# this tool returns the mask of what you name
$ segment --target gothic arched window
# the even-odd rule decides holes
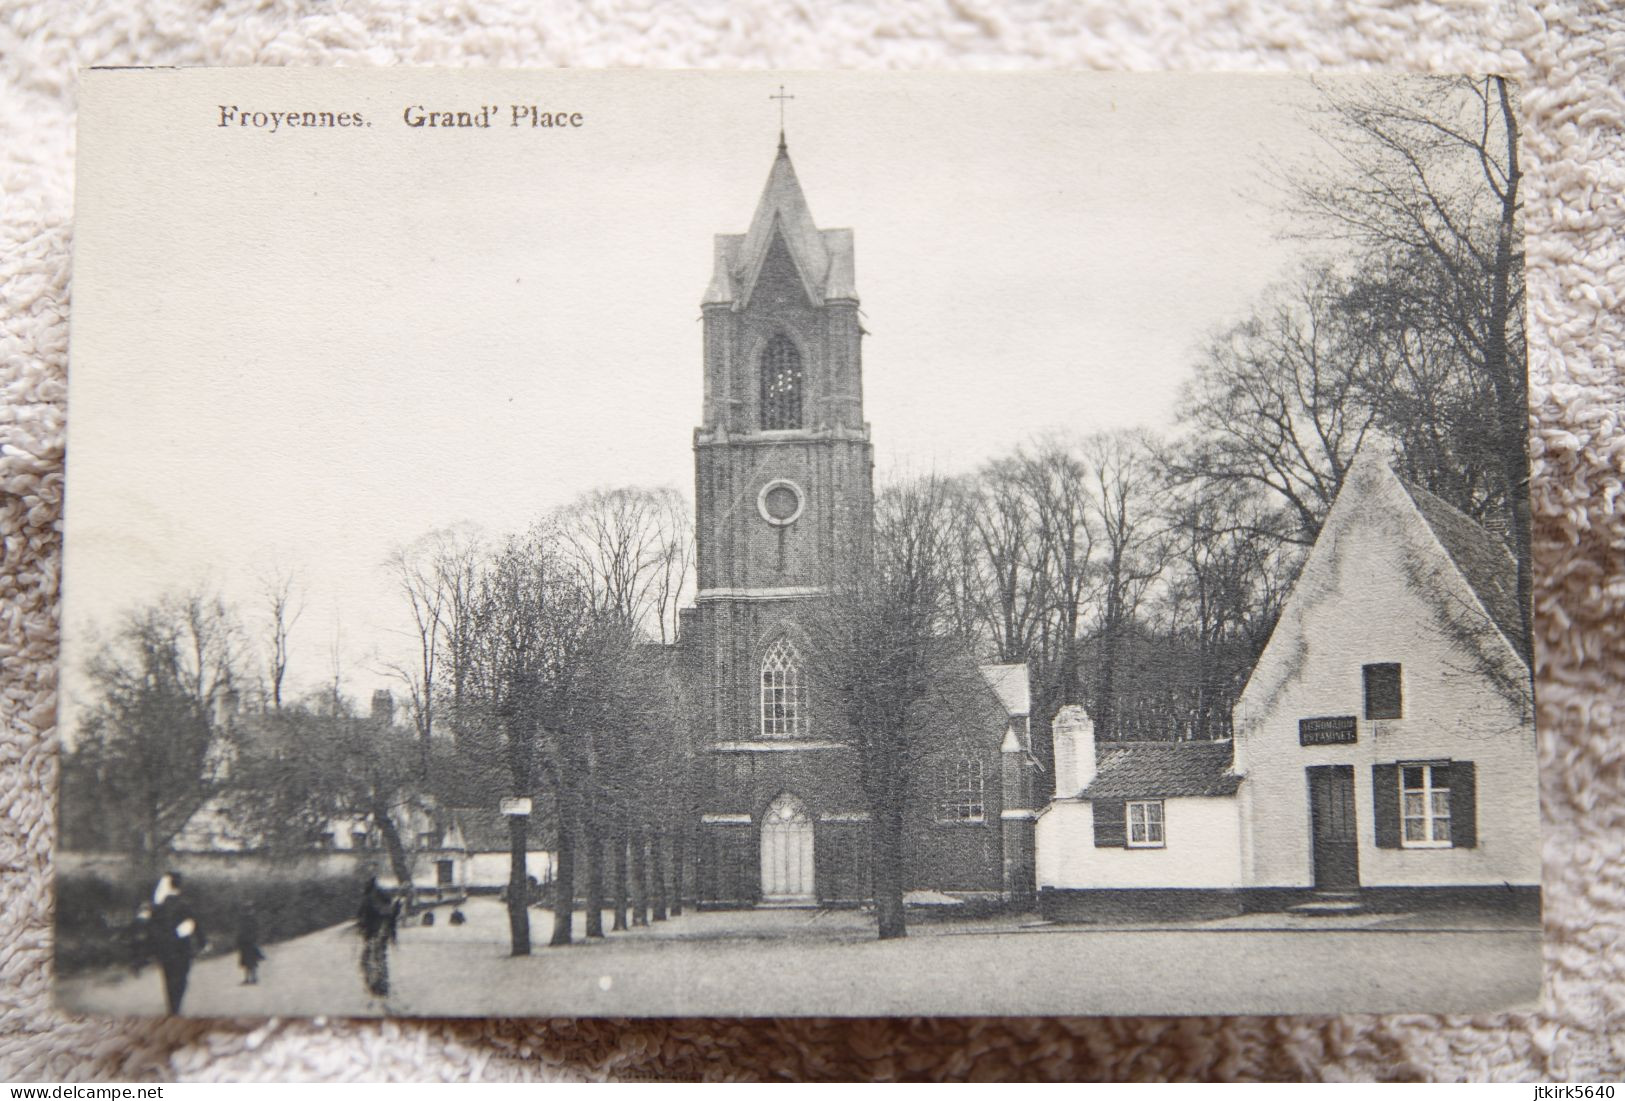
[[[760,380],[761,425],[764,430],[797,429],[802,428],[802,395],[803,373],[800,355],[794,343],[781,333],[771,339],[762,354]]]
[[[982,822],[985,818],[985,788],[983,762],[979,758],[967,756],[949,762],[946,769],[941,818],[948,822]]]
[[[805,736],[807,727],[807,686],[798,653],[788,638],[781,637],[766,651],[761,668],[761,731],[765,738],[791,738]]]

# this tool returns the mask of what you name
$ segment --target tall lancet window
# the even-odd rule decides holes
[[[802,427],[802,396],[803,374],[801,358],[795,344],[787,337],[781,334],[771,339],[763,352],[761,366],[761,422],[763,430],[798,429]]]
[[[766,651],[761,668],[761,728],[764,738],[793,738],[805,736],[807,728],[807,686],[798,653],[789,639],[781,637]]]

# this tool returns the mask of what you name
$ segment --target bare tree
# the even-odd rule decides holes
[[[492,554],[477,576],[471,626],[474,649],[469,674],[469,692],[501,742],[488,750],[505,764],[511,794],[535,798],[543,787],[551,789],[557,830],[558,863],[552,944],[571,942],[578,830],[586,791],[587,748],[574,730],[576,693],[593,683],[583,654],[591,647],[595,616],[590,594],[579,585],[576,573],[559,552],[554,531],[545,524],[509,540]],[[528,824],[522,815],[509,817],[514,860],[508,900],[513,954],[524,955],[531,951],[526,884],[523,869]]]
[[[412,857],[399,823],[415,804],[416,786],[411,734],[389,723],[383,715],[360,715],[346,695],[323,688],[305,701],[292,702],[264,719],[234,770],[232,811],[237,822],[270,848],[308,849],[322,833],[351,820],[366,820],[377,831],[396,881],[405,890],[412,884]]]
[[[459,560],[456,538],[448,531],[437,531],[393,552],[386,564],[409,615],[414,654],[410,661],[386,661],[383,668],[403,685],[419,744],[419,774],[424,781],[429,775],[446,629],[458,594],[448,582],[448,564]]]
[[[1409,310],[1449,337],[1457,355],[1485,380],[1494,397],[1497,450],[1518,567],[1518,593],[1527,645],[1531,599],[1531,525],[1528,496],[1527,379],[1519,127],[1514,86],[1503,76],[1416,77],[1390,89],[1364,85],[1324,85],[1320,131],[1341,170],[1300,175],[1287,180],[1293,210],[1302,216],[1305,232],[1348,240],[1418,276],[1406,283]]]
[[[1274,529],[1288,522],[1278,509],[1270,509],[1260,492],[1234,485],[1207,483],[1170,496],[1165,508],[1168,560],[1166,583],[1160,601],[1165,617],[1163,659],[1155,674],[1165,693],[1174,693],[1168,710],[1189,737],[1204,739],[1228,737],[1231,732],[1231,712],[1240,688],[1273,628],[1294,569],[1281,559],[1289,545]]]
[[[1078,702],[1078,642],[1091,578],[1100,509],[1087,479],[1088,468],[1076,446],[1057,436],[1041,443],[1036,449],[1021,456],[1022,488],[1037,519],[1039,556],[1033,568],[1039,579],[1040,636],[1037,650],[1040,715],[1052,715],[1063,703]]]
[[[951,628],[946,588],[950,555],[943,536],[950,489],[942,479],[930,477],[887,489],[877,501],[873,553],[846,555],[847,568],[827,580],[826,596],[810,608],[808,624],[813,646],[812,669],[815,684],[833,701],[851,744],[858,750],[870,816],[871,866],[879,937],[886,940],[907,935],[904,909],[905,817],[915,763],[922,758],[924,734],[977,712],[972,701],[978,672]]]
[[[970,574],[961,586],[969,591],[974,618],[986,634],[993,655],[1002,662],[1026,661],[1040,635],[1048,598],[1047,554],[1050,549],[1041,535],[1037,504],[1031,491],[1033,465],[1019,456],[998,459],[983,467],[961,492],[948,500],[952,504],[962,499],[967,529],[975,538],[969,554],[956,552],[951,560]]]
[[[289,637],[304,609],[304,595],[297,582],[297,574],[279,565],[274,565],[258,578],[266,621],[266,639],[269,644],[267,667],[273,710],[280,711],[283,703],[283,688],[288,665]]]
[[[233,751],[227,732],[219,727],[220,713],[227,708],[238,672],[240,630],[232,610],[216,595],[198,590],[169,596],[125,615],[107,643],[94,655],[87,670],[94,697],[81,733],[63,763],[70,804],[93,807],[100,823],[87,823],[84,832],[134,854],[150,872],[183,826],[218,786],[222,764]]]
[[[1123,659],[1123,640],[1149,585],[1164,567],[1157,513],[1157,483],[1150,440],[1143,433],[1128,431],[1094,435],[1083,446],[1093,491],[1089,497],[1095,510],[1100,546],[1098,620],[1100,659],[1094,704],[1096,721],[1105,738],[1121,735],[1122,724],[1118,708],[1117,679]]]
[[[1367,352],[1361,333],[1352,331],[1342,305],[1347,283],[1329,267],[1304,269],[1297,281],[1271,290],[1251,316],[1210,342],[1181,398],[1180,419],[1190,431],[1187,450],[1173,469],[1178,478],[1247,483],[1277,495],[1298,520],[1292,537],[1305,545],[1312,543],[1375,416],[1362,387],[1361,363]]]
[[[624,488],[591,492],[561,509],[553,516],[562,556],[572,565],[599,610],[619,615],[663,642],[676,638],[676,619],[692,569],[688,510],[680,495],[669,489]]]

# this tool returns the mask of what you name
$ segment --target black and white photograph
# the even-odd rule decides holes
[[[63,589],[54,993],[66,1010],[120,1016],[836,1016],[1469,1013],[1534,1008],[1541,988],[1541,812],[1537,771],[1519,85],[1499,77],[196,69],[88,71],[80,95]]]

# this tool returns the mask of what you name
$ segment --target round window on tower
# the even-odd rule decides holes
[[[787,479],[778,479],[765,485],[759,493],[758,502],[759,512],[768,523],[778,526],[786,526],[795,522],[804,510],[804,494],[799,486]]]

